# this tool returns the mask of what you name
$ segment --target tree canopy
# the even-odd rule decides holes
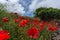
[[[60,19],[60,9],[52,8],[44,8],[43,7],[36,9],[36,11],[34,13],[35,16],[33,17],[38,17],[42,20],[47,21],[56,19]]]

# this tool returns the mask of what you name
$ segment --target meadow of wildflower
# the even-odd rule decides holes
[[[44,20],[46,19],[42,20],[38,17],[32,17],[32,18],[28,16],[24,16],[18,15],[19,14],[15,12],[15,13],[12,12],[10,13],[4,9],[4,11],[3,9],[0,13],[0,40],[51,40],[51,35],[52,33],[57,31],[58,29],[58,23],[56,21],[52,20],[50,20],[51,18],[51,16],[49,20]],[[44,18],[46,18],[45,15]],[[42,15],[41,17],[43,18]],[[37,15],[37,14],[36,13],[36,15]],[[39,14],[39,16],[40,16],[40,15]],[[48,15],[48,17],[49,17],[49,16]],[[54,16],[54,18],[55,18],[55,17]]]

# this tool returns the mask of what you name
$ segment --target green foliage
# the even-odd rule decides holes
[[[3,17],[6,17],[11,20],[14,18],[16,18],[18,15],[17,16],[14,14],[9,13],[6,9],[7,8],[3,8],[5,7],[1,4],[0,5],[0,27],[3,27],[1,25],[3,24],[1,20],[2,20]]]
[[[38,17],[42,20],[47,21],[56,19],[60,19],[60,9],[52,8],[40,8],[36,9],[36,11],[34,12],[35,16],[33,17]]]
[[[8,12],[1,3],[0,6],[0,25],[2,25],[3,23],[1,21],[3,17],[5,17],[9,16]],[[1,27],[2,26],[0,26],[0,27]]]
[[[19,27],[17,27],[17,25],[13,22],[15,21],[11,21],[14,19],[11,19],[15,17],[15,18],[17,17],[13,15],[15,14],[10,14],[4,7],[1,3],[0,5],[0,29],[4,30],[8,30],[10,33],[11,38],[8,40],[17,40],[19,36],[18,37],[19,32],[18,34]],[[9,22],[5,23],[2,22],[2,18],[5,17],[7,17],[9,20]]]

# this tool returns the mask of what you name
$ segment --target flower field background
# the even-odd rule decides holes
[[[12,13],[14,12],[9,13],[4,7],[3,5],[0,5],[0,9],[1,7],[0,12],[0,40],[51,40],[51,34],[57,31],[58,29],[58,23],[56,21],[60,20],[60,12],[59,14],[60,10],[59,9],[47,8],[41,8],[37,9],[35,13],[34,12],[35,16],[31,18],[32,17],[18,15],[18,13]],[[48,12],[48,10],[49,10],[49,11]],[[53,10],[53,11],[52,12],[52,10]],[[56,11],[57,11],[57,12],[56,13]]]

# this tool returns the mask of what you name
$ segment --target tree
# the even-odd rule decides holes
[[[41,20],[48,21],[56,19],[60,19],[60,9],[52,8],[44,8],[43,7],[36,9],[36,11],[34,13],[35,16],[33,17],[37,17],[41,19]]]

